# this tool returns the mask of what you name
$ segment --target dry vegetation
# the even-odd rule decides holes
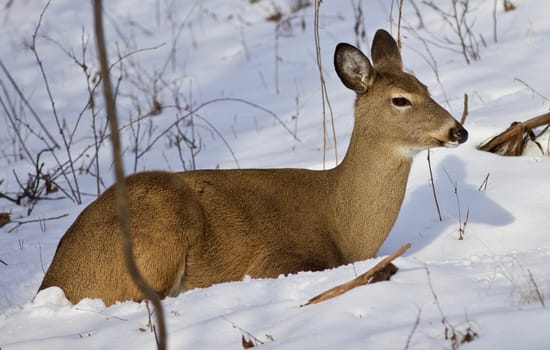
[[[547,132],[550,127],[550,113],[545,113],[529,119],[523,122],[514,122],[506,130],[477,147],[483,151],[490,152],[506,156],[519,156],[523,155],[527,145],[531,140],[538,148],[542,155],[550,155],[548,146],[538,141]]]

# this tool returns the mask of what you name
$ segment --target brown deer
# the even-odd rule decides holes
[[[362,52],[348,44],[337,44],[334,59],[336,72],[345,86],[356,92],[355,111],[355,124],[347,154],[341,164],[330,170],[280,169],[206,170],[173,173],[157,171],[137,173],[127,178],[132,238],[136,263],[145,278],[161,297],[174,296],[190,288],[206,287],[219,282],[240,280],[246,275],[253,277],[274,277],[306,270],[321,270],[374,257],[394,224],[403,200],[413,156],[421,150],[440,146],[453,147],[467,140],[468,133],[451,115],[431,98],[426,87],[413,76],[403,71],[400,53],[394,40],[387,31],[379,30],[374,37],[372,48],[373,65]],[[39,290],[52,286],[61,286],[70,302],[75,303],[85,297],[102,298],[107,305],[124,300],[141,301],[143,297],[126,272],[115,205],[115,192],[112,186],[84,210],[64,235]]]

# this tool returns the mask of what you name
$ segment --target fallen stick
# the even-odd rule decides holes
[[[350,281],[332,288],[312,298],[305,304],[301,305],[301,307],[321,302],[335,297],[345,293],[359,286],[367,284],[372,277],[382,270],[398,257],[402,255],[411,247],[411,243],[407,243],[393,253],[382,260],[369,270],[361,275]]]
[[[543,133],[550,127],[550,112],[548,112],[535,117],[523,122],[513,122],[510,127],[503,132],[478,146],[480,150],[493,153],[500,154],[507,156],[518,156],[522,155],[526,144],[529,139],[534,140]],[[540,127],[546,125],[546,127],[542,132],[537,135],[534,134],[533,129]]]

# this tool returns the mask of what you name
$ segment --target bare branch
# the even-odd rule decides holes
[[[252,102],[239,98],[217,98],[203,103],[192,109],[186,109],[187,113],[179,118],[167,127],[151,140],[147,146],[141,153],[142,154],[150,150],[156,142],[157,142],[173,128],[185,119],[193,116],[197,116],[197,112],[208,105],[221,102],[238,102],[260,110],[272,116],[295,140],[300,142],[300,140],[294,132],[272,111]],[[183,109],[181,106],[163,106],[163,109],[172,108]],[[132,124],[149,116],[140,117],[132,122]],[[131,126],[129,124],[122,127],[121,130]],[[202,117],[201,120],[206,121]],[[214,131],[219,135],[213,127]],[[222,140],[227,145],[226,141]],[[236,159],[232,152],[235,161]],[[206,124],[213,125],[208,123]]]
[[[14,89],[18,95],[21,99],[21,100],[29,110],[49,140],[54,146],[54,147],[59,148],[59,146],[44,124],[40,117],[38,116],[37,112],[33,109],[28,100],[24,95],[12,76],[9,71],[3,63],[3,62],[0,58],[0,67],[12,85]]]

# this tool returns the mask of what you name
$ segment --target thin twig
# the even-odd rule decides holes
[[[465,220],[459,228],[459,240],[463,240],[463,239],[465,232],[466,227],[469,221],[470,212],[470,208],[467,209]]]
[[[398,257],[402,255],[411,247],[411,243],[407,243],[390,255],[384,258],[369,270],[356,278],[348,282],[332,288],[312,298],[305,304],[303,306],[314,304],[339,296],[359,286],[367,284],[372,277],[382,270]]]
[[[404,350],[408,350],[410,345],[411,340],[419,325],[422,311],[421,307],[420,309],[419,307],[415,322],[413,325],[413,327],[407,338],[406,344],[405,345]]]
[[[128,319],[124,318],[114,315],[101,311],[99,311],[91,309],[84,309],[81,307],[76,306],[71,309],[73,310],[98,314],[103,316],[107,316],[106,318],[107,320],[112,319],[114,319],[122,321],[129,321]]]
[[[446,104],[450,107],[450,102],[440,78],[438,64],[436,59],[431,51],[427,41],[423,36],[419,34],[417,30],[409,26],[408,27],[409,32],[415,35],[418,40],[422,43],[427,54],[427,56],[423,54],[420,50],[414,47],[410,47],[410,49],[418,53],[426,62],[432,70],[435,76],[437,82],[441,89],[441,91],[445,99]],[[403,21],[406,23],[406,20]]]
[[[186,114],[180,117],[174,122],[167,127],[156,136],[151,141],[142,152],[143,153],[147,152],[157,142],[174,127],[185,119],[193,115],[197,117],[197,112],[208,105],[221,102],[238,102],[260,110],[272,116],[296,141],[301,142],[301,141],[293,131],[272,111],[255,103],[239,98],[216,98],[203,103],[192,109],[188,110]],[[122,127],[121,130],[130,126],[131,124],[143,119],[143,117],[141,117]],[[181,110],[181,106],[163,106],[164,109],[173,107]]]
[[[400,50],[402,48],[401,37],[401,26],[402,14],[403,0],[400,0],[399,5],[398,19],[397,28],[397,45]]]
[[[523,80],[519,78],[515,77],[513,81],[516,82],[518,82],[522,84],[527,88],[540,97],[546,102],[550,102],[550,99],[532,87],[527,83]]]
[[[353,13],[354,17],[354,31],[356,39],[356,47],[361,50],[361,39],[365,40],[366,34],[364,19],[364,15],[362,7],[362,1],[358,0],[356,5],[355,0],[351,0]]]
[[[71,191],[74,200],[79,204],[81,203],[81,199],[78,180],[77,179],[71,152],[71,143],[68,139],[67,136],[63,130],[63,124],[56,108],[55,101],[47,76],[43,63],[38,53],[36,44],[43,17],[47,9],[50,4],[51,0],[48,0],[40,15],[38,23],[36,26],[32,36],[32,41],[30,47],[31,50],[39,67],[42,78],[50,103],[55,122],[59,133],[63,141],[67,157],[69,161],[69,165],[73,180],[72,184],[65,172],[63,174]],[[52,155],[60,166],[60,162],[53,151]]]
[[[57,220],[68,216],[70,214],[66,213],[61,215],[50,217],[36,219],[24,220],[12,220],[10,223],[18,224],[12,228],[7,232],[10,233],[15,230],[21,226],[25,224],[32,223],[48,221]]]
[[[15,109],[7,91],[7,89],[2,80],[0,80],[0,85],[7,99],[6,103],[0,96],[0,104],[4,110],[6,116],[7,116],[8,120],[12,127],[14,133],[23,151],[26,155],[29,160],[34,159],[30,151],[27,146],[27,142],[24,140],[20,129],[16,123],[17,119]],[[2,65],[1,59],[0,61],[0,65]],[[9,107],[7,106],[11,107],[11,112]]]
[[[445,329],[445,340],[449,339],[448,335],[448,331],[449,327],[452,331],[452,334],[456,334],[456,331],[454,326],[448,322],[444,313],[438,297],[435,291],[431,280],[430,271],[427,265],[425,263],[424,267],[426,272],[428,284],[433,297],[435,303],[437,307],[441,317],[441,322]]]
[[[487,188],[489,178],[490,174],[491,173],[487,173],[486,177],[484,179],[478,189],[478,191],[482,191],[481,190],[485,191]]]
[[[240,165],[235,153],[229,143],[220,131],[216,128],[205,118],[197,114],[196,113],[195,117],[201,120],[210,127],[213,132],[217,135],[218,135],[229,151],[235,163],[237,168],[240,168]],[[195,169],[195,166],[193,162],[193,169]]]
[[[533,285],[535,289],[537,296],[537,297],[543,308],[545,308],[544,298],[536,282],[530,269],[527,269],[529,275],[530,281]]]
[[[40,243],[39,244],[39,257],[40,261],[41,269],[44,275],[46,272],[46,270],[44,266],[42,252],[42,247]],[[44,229],[43,233],[45,231]]]
[[[424,24],[421,12],[416,4],[417,3],[413,0],[410,0],[411,5],[412,5],[417,16],[419,22],[417,27],[418,29],[422,29],[424,28]]]
[[[461,204],[459,196],[458,186],[458,182],[453,180],[450,175],[447,171],[446,169],[443,169],[452,186],[453,186],[453,189],[456,199],[458,211],[458,220],[459,226],[458,230],[459,234],[459,240],[462,240],[465,232],[465,227],[467,223],[469,216],[470,209],[468,207],[466,218],[464,222],[462,220],[462,214]]]
[[[435,184],[432,170],[431,161],[431,157],[430,155],[431,153],[429,149],[427,152],[427,158],[428,166],[430,177],[431,186],[434,199],[439,221],[442,221],[442,217],[441,212],[439,205],[435,187]]]
[[[451,0],[452,10],[449,12],[445,11],[438,6],[432,1],[425,1],[422,2],[428,6],[441,16],[441,17],[454,33],[458,39],[458,44],[445,37],[444,42],[445,40],[447,44],[461,47],[458,51],[463,55],[467,63],[470,64],[470,59],[476,60],[480,57],[479,53],[478,42],[471,30],[471,24],[468,24],[467,17],[470,12],[468,1]],[[456,49],[443,46],[442,47],[456,52]],[[457,8],[457,5],[460,5],[460,14]]]
[[[335,155],[335,162],[338,163],[338,157],[336,133],[335,128],[333,111],[330,103],[323,73],[323,68],[321,59],[319,29],[319,9],[321,0],[315,0],[314,32],[315,45],[316,49],[316,59],[320,80],[321,86],[322,108],[323,136],[323,168],[326,168],[326,153],[328,146],[328,135],[326,127],[326,107],[328,107],[330,113],[332,134],[334,144],[333,144]]]
[[[492,15],[493,23],[493,37],[494,43],[497,43],[497,1],[499,0],[494,0]]]
[[[244,335],[245,335],[250,339],[252,339],[256,344],[254,345],[264,345],[266,342],[259,339],[251,333],[240,326],[225,316],[221,316],[222,319],[231,324],[234,329],[238,329],[241,333],[244,340]],[[272,339],[268,339],[269,342]]]
[[[12,85],[15,91],[21,99],[21,100],[29,110],[31,114],[36,120],[45,134],[53,145],[57,148],[59,148],[59,146],[55,139],[49,132],[42,120],[34,109],[17,84],[7,68],[4,64],[0,58],[0,67]]]
[[[468,111],[468,94],[466,93],[464,94],[464,98],[463,113],[460,122],[461,125],[465,125],[464,124],[469,112]]]

